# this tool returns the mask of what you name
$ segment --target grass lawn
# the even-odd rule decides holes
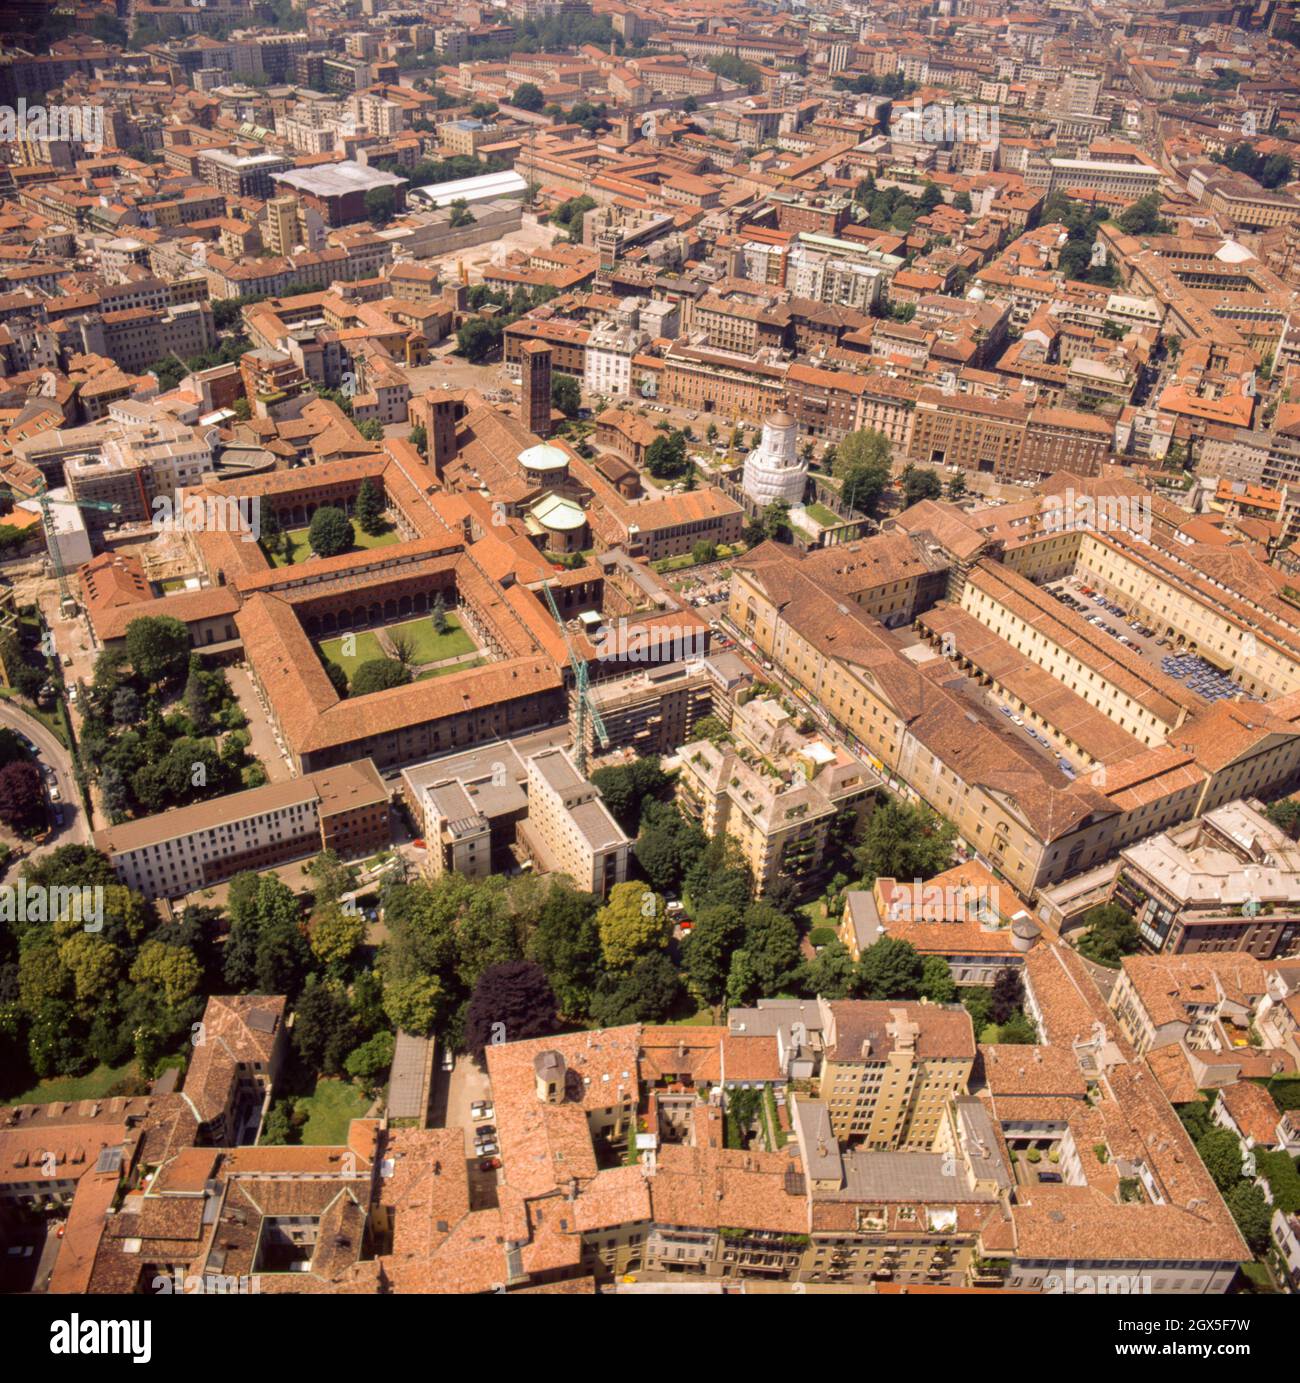
[[[339,1080],[319,1079],[313,1094],[298,1101],[298,1106],[311,1111],[301,1133],[302,1144],[338,1146],[346,1142],[349,1122],[364,1115],[371,1101],[353,1084]]]
[[[431,617],[425,616],[392,626],[387,630],[390,640],[404,635],[413,645],[413,663],[419,665],[436,662],[476,651],[477,647],[472,638],[465,632],[456,616],[448,612],[446,616],[447,626],[443,634],[436,633]]]
[[[488,660],[483,656],[458,663],[429,669],[417,675],[416,681],[426,680],[456,673],[485,664]]]
[[[832,527],[842,522],[830,509],[819,503],[815,502],[805,506],[805,512],[809,518],[826,527]]]
[[[321,654],[327,661],[332,662],[343,668],[350,681],[358,668],[364,662],[387,657],[373,632],[363,632],[353,635],[346,635],[322,641],[317,646]],[[353,638],[355,651],[351,657],[345,656],[342,651],[345,638]]]
[[[119,1081],[136,1074],[138,1068],[133,1059],[118,1067],[98,1066],[84,1076],[52,1078],[38,1082],[36,1086],[13,1096],[8,1102],[14,1104],[40,1104],[52,1102],[73,1102],[104,1097],[109,1089]]]
[[[291,556],[286,560],[281,549],[273,556],[268,553],[268,558],[275,567],[296,564],[306,560],[311,554],[308,538],[309,527],[288,530],[288,537],[292,546]],[[376,548],[400,542],[402,537],[395,526],[389,524],[377,535],[367,535],[353,519],[354,541],[351,551]]]
[[[686,1017],[669,1020],[669,1025],[690,1026],[711,1026],[715,1024],[712,1012],[707,1006]]]

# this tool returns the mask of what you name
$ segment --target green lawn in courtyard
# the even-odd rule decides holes
[[[311,1096],[300,1099],[297,1103],[299,1109],[307,1109],[309,1114],[301,1132],[301,1143],[313,1145],[341,1146],[346,1142],[350,1120],[364,1116],[371,1103],[365,1094],[349,1082],[327,1079],[319,1079]]]
[[[376,636],[369,631],[320,641],[317,646],[321,654],[327,661],[332,662],[343,668],[350,681],[361,663],[387,657]],[[353,650],[351,656],[344,656],[343,647],[346,639],[355,641],[349,645]]]
[[[60,1077],[43,1080],[27,1090],[14,1095],[6,1102],[14,1104],[41,1104],[53,1102],[75,1103],[82,1100],[103,1098],[115,1084],[138,1073],[136,1062],[133,1058],[122,1065],[115,1067],[100,1065],[85,1075],[77,1077]]]
[[[292,546],[291,555],[287,560],[282,550],[277,550],[274,555],[268,553],[268,557],[274,566],[292,565],[305,561],[311,554],[308,538],[309,527],[288,530],[288,537]],[[366,534],[354,518],[353,522],[354,538],[353,551],[378,548],[400,542],[402,536],[394,525],[389,524],[377,535]]]
[[[457,663],[429,669],[419,674],[415,680],[426,680],[459,672],[482,665],[488,661],[484,656]]]
[[[448,613],[446,617],[446,631],[440,635],[435,630],[431,616],[425,616],[388,627],[390,640],[405,636],[413,646],[412,662],[416,666],[436,662],[476,651],[477,646],[461,626],[456,614]]]

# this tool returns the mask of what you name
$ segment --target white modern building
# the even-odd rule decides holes
[[[782,410],[764,421],[761,443],[746,458],[743,475],[743,489],[750,499],[763,506],[779,500],[795,506],[803,501],[807,483],[808,463],[799,459],[797,443],[797,425],[793,417]]]
[[[587,392],[613,398],[626,398],[632,394],[632,359],[645,341],[645,334],[640,328],[618,321],[604,321],[591,331],[586,348],[584,381]]]

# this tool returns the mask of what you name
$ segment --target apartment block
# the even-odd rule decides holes
[[[520,828],[520,837],[536,861],[544,870],[568,875],[580,888],[604,897],[613,886],[626,880],[631,842],[606,808],[596,787],[580,775],[566,751],[554,748],[532,756],[528,761],[528,819]]]
[[[822,866],[832,840],[842,840],[867,814],[881,780],[867,765],[829,741],[802,730],[777,700],[757,697],[735,711],[731,735],[722,743],[700,740],[684,745],[672,762],[678,771],[677,794],[679,806],[711,836],[723,831],[738,843],[761,895],[779,878],[814,875]]]
[[[371,761],[360,760],[284,782],[272,784],[96,831],[95,846],[108,856],[120,881],[151,898],[175,898],[222,881],[244,870],[260,870],[327,849],[349,859],[387,846],[391,838],[388,791]]]
[[[905,1148],[930,1149],[938,1135],[948,1102],[966,1092],[976,1053],[973,1025],[965,1008],[848,1000],[827,1003],[828,1017],[824,1030],[820,1094],[837,1141],[879,1150]]]

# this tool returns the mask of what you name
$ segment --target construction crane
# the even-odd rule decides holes
[[[22,500],[35,500],[39,507],[48,550],[58,582],[60,595],[60,607],[63,611],[73,599],[68,586],[66,569],[63,564],[52,509],[54,501],[50,499],[45,476],[40,472],[29,493],[14,486],[12,475],[9,489],[0,490],[0,497],[7,497],[16,504]],[[69,504],[79,509],[121,514],[120,504],[70,498],[56,502]]]
[[[589,715],[592,727],[603,749],[610,745],[610,737],[594,703],[590,700],[588,667],[586,661],[579,656],[565,622],[561,617],[549,583],[545,583],[543,588],[550,611],[562,634],[568,653],[575,680],[576,704],[574,758],[578,772],[585,778],[587,765],[586,724]]]

